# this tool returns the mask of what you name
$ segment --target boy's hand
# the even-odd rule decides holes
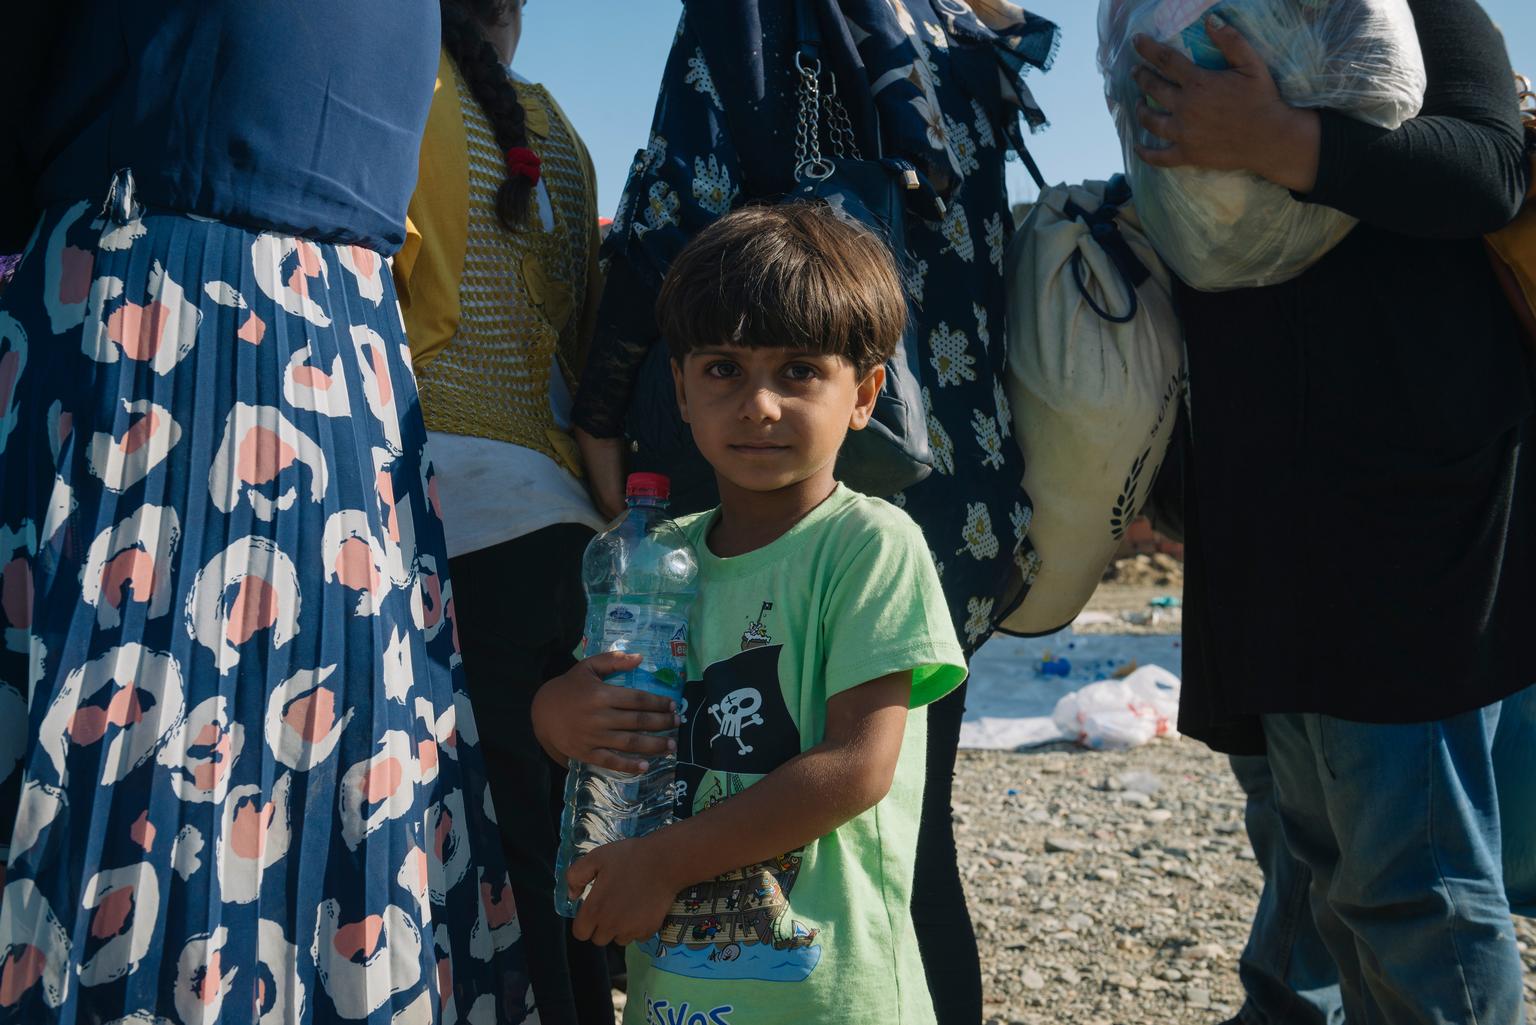
[[[667,698],[605,683],[603,677],[637,668],[641,661],[640,655],[608,652],[581,661],[565,673],[546,682],[533,698],[532,714],[536,737],[555,760],[574,759],[586,764],[626,773],[644,772],[650,766],[645,756],[676,750],[675,738],[650,735],[675,729],[679,722],[675,702]]]
[[[572,927],[572,935],[579,940],[588,940],[600,946],[615,942],[623,944],[645,940],[659,931],[681,887],[671,882],[666,846],[659,842],[660,834],[607,844],[576,860],[567,871],[568,889],[572,899],[579,899],[590,883],[590,887]]]

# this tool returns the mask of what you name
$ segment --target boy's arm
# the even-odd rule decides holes
[[[781,765],[757,783],[724,802],[645,837],[605,845],[573,863],[566,878],[574,898],[591,884],[573,927],[575,937],[601,944],[641,940],[657,932],[679,891],[729,871],[775,858],[828,834],[881,801],[891,786],[906,726],[912,674],[903,670],[845,691],[828,699],[825,740]]]

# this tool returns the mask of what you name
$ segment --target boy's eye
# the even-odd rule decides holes
[[[795,381],[807,381],[815,379],[819,374],[817,368],[809,364],[803,363],[794,363],[787,365],[784,371],[786,376]]]
[[[727,360],[717,360],[707,365],[704,370],[706,376],[722,379],[732,378],[739,375],[740,369],[735,363]]]

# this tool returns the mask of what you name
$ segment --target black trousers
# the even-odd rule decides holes
[[[509,542],[451,559],[450,569],[468,692],[480,732],[491,794],[522,928],[523,948],[539,1016],[544,1025],[614,1025],[605,949],[572,939],[567,921],[553,910],[554,869],[566,771],[548,758],[534,737],[530,704],[539,685],[573,665],[572,651],[582,636],[586,602],[580,579],[581,556],[593,531],[581,525],[552,526]]]
[[[959,872],[951,798],[967,685],[928,707],[927,771],[915,862],[912,914],[925,972],[939,1025],[974,1025],[982,1020],[983,1004],[978,947]]]

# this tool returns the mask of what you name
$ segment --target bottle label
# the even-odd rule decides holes
[[[619,651],[642,655],[643,660],[639,668],[633,672],[634,680],[615,681],[661,693],[674,694],[682,687],[688,648],[688,623],[685,615],[679,615],[676,605],[670,602],[633,603],[610,599],[589,618],[590,629],[585,649],[588,656],[603,652]]]

